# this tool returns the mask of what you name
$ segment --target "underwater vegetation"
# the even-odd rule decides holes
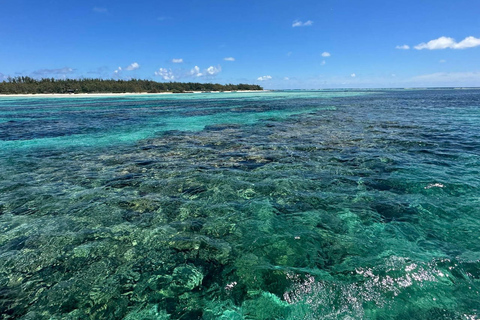
[[[98,130],[120,130],[98,123],[86,130],[90,113],[52,120],[39,115],[35,120],[38,126],[18,126],[18,122],[1,122],[0,135],[6,146],[0,156],[0,319],[8,319],[336,319],[477,319],[479,315],[480,243],[480,216],[478,190],[480,183],[480,90],[420,91],[389,91],[359,95],[311,93],[275,93],[232,100],[223,96],[211,100],[175,98],[163,103],[175,105],[184,117],[204,117],[205,126],[161,130],[126,141],[75,146],[76,133],[98,135]],[[143,107],[146,99],[133,100],[113,117],[125,132],[133,125],[160,127],[174,113],[159,108],[159,122],[146,122],[157,113],[123,116],[126,109]],[[92,107],[104,111],[125,101],[112,98],[96,101]],[[29,103],[23,102],[9,114],[0,117],[17,117]],[[58,139],[58,145],[45,145],[40,137]],[[62,123],[68,123],[76,132],[68,133]],[[65,112],[79,106],[73,100]],[[0,104],[9,106],[15,104],[10,100]],[[235,102],[237,108],[225,108]]]

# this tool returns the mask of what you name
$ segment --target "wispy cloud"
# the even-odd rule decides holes
[[[126,67],[126,70],[130,71],[135,70],[140,68],[140,65],[136,62],[133,63]]]
[[[159,68],[159,70],[154,72],[155,76],[159,76],[164,80],[175,80],[175,76],[171,69]]]
[[[446,60],[442,59],[443,60],[439,60],[439,63],[446,63]]]
[[[7,79],[8,77],[2,73],[0,73],[0,81],[8,80]]]
[[[225,56],[224,61],[233,61],[231,62],[235,61],[235,58],[233,57],[226,57]]]
[[[480,39],[472,36],[467,37],[463,40],[457,43],[454,38],[446,37],[442,36],[442,37],[430,41],[426,43],[421,43],[414,47],[415,49],[420,50],[426,49],[431,50],[437,50],[450,48],[451,49],[462,49],[471,48],[475,47],[480,46]]]
[[[273,78],[269,75],[265,75],[267,76],[262,76],[257,78],[258,81],[265,81],[270,80]]]
[[[326,64],[326,60],[322,60],[321,65],[325,65]]]
[[[110,69],[108,67],[104,66],[100,67],[95,70],[93,70],[87,71],[87,74],[93,74],[102,76],[102,75],[106,76],[108,73]]]
[[[98,13],[106,13],[108,12],[107,8],[101,7],[94,7],[92,10],[93,12]]]
[[[284,77],[285,82],[286,81],[290,80],[290,78],[288,77]]]
[[[170,61],[173,63],[183,63],[184,62],[182,58],[176,58],[178,59],[175,58]]]
[[[394,48],[401,50],[409,50],[410,48],[410,46],[405,44],[403,45],[398,45]]]
[[[313,25],[313,21],[309,20],[305,21],[306,22],[303,22],[299,20],[295,20],[294,22],[293,20],[292,27],[300,27],[311,26]]]
[[[332,55],[328,52],[324,52],[320,55],[323,57],[329,57]]]
[[[357,77],[356,76],[355,72],[354,74],[353,72],[350,76],[353,78]]]
[[[412,79],[415,82],[419,82],[423,84],[430,85],[442,85],[453,86],[457,85],[468,84],[472,86],[480,85],[480,72],[440,72],[429,74],[421,75],[417,76]]]
[[[51,69],[40,69],[32,72],[33,75],[38,76],[57,75],[64,75],[73,74],[75,71],[76,70],[68,67],[63,67],[65,68]]]

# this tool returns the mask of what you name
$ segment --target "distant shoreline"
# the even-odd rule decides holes
[[[66,94],[58,93],[52,93],[30,94],[0,94],[0,98],[7,97],[23,97],[27,98],[30,97],[34,98],[36,97],[55,98],[94,97],[115,97],[143,95],[158,95],[181,94],[197,94],[204,93],[202,94],[215,93],[237,93],[268,92],[272,90],[236,90],[234,91],[192,91],[176,93],[172,92],[161,92],[157,93],[139,92],[113,93],[77,93],[73,94],[65,93]]]
[[[208,92],[251,91],[260,91],[265,89],[259,85],[253,84],[228,84],[184,82],[157,82],[150,80],[133,79],[123,80],[86,78],[78,79],[61,79],[47,78],[37,79],[26,76],[17,76],[19,77],[9,78],[5,81],[0,82],[0,92],[1,96],[13,94],[22,97],[59,97],[70,96],[81,97],[85,96],[89,97],[96,96],[114,96],[156,94]],[[89,95],[79,95],[81,94],[91,94]]]

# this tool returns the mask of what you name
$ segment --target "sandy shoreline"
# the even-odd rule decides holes
[[[260,92],[267,92],[271,90],[238,90],[236,91],[192,91],[181,93],[164,92],[156,93],[141,92],[139,93],[89,93],[67,94],[60,94],[56,93],[46,94],[0,94],[0,98],[9,97],[31,97],[38,98],[42,97],[53,98],[72,98],[79,97],[77,98],[86,97],[120,97],[125,96],[148,95],[157,95],[180,94],[184,94],[215,93],[237,93]]]

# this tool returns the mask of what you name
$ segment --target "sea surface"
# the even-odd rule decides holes
[[[208,319],[313,319],[480,319],[480,90],[433,90],[303,91],[153,95],[110,97],[39,98],[0,97],[0,319]]]

